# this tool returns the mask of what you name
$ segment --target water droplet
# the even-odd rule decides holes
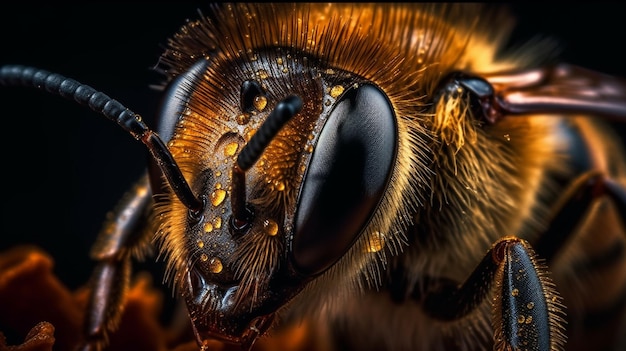
[[[284,191],[285,189],[285,183],[282,181],[276,181],[274,184],[275,189],[278,191]]]
[[[519,295],[519,290],[516,288],[511,291],[511,295],[515,297]]]
[[[278,65],[282,65],[283,63],[283,59],[281,57],[277,57],[279,58],[276,58],[276,62]]]
[[[244,135],[244,139],[247,141],[249,141],[254,134],[255,134],[256,130],[257,129],[253,129],[246,131],[246,133]]]
[[[219,229],[221,228],[222,224],[222,219],[221,217],[217,217],[213,220],[213,224],[214,228]]]
[[[240,125],[244,125],[248,123],[250,119],[251,115],[248,113],[242,113],[236,117],[236,122]]]
[[[511,139],[510,134],[506,134],[502,137],[504,137],[506,141],[510,141]]]
[[[253,102],[254,107],[259,111],[263,111],[265,108],[267,104],[267,99],[265,96],[259,95],[257,96],[255,96]]]
[[[330,90],[330,96],[334,98],[336,98],[343,93],[344,89],[344,87],[340,85],[334,85]]]
[[[518,323],[520,323],[520,324],[525,322],[525,317],[523,315],[519,315],[521,316],[518,316]]]
[[[210,199],[213,206],[217,206],[221,204],[224,200],[226,195],[226,191],[222,189],[218,189],[211,193],[211,199]]]
[[[312,153],[314,149],[313,146],[314,145],[307,145],[305,149],[306,152],[311,153]]]
[[[202,255],[201,253],[200,259],[201,261],[206,262],[208,260],[208,256],[207,255],[203,253]]]
[[[529,310],[534,308],[534,304],[535,306],[534,302],[529,302],[527,305],[527,307]]]
[[[267,72],[263,69],[259,69],[257,72],[257,76],[258,75],[260,79],[267,79],[269,76]]]
[[[198,240],[197,243],[197,245],[199,248],[203,248],[204,246],[204,242],[202,240]]]
[[[227,156],[234,156],[238,150],[239,144],[235,142],[231,142],[224,147],[224,154]]]
[[[221,272],[223,270],[223,266],[222,261],[218,258],[214,257],[213,259],[212,257],[209,263],[209,269],[211,272],[216,274]]]
[[[528,324],[532,323],[533,318],[531,317],[533,316],[528,315],[530,316],[526,317],[526,319],[525,323]]]
[[[204,229],[205,233],[209,233],[209,232],[213,231],[214,228],[213,227],[212,223],[207,223],[204,225]]]
[[[264,230],[267,234],[271,236],[275,236],[278,232],[278,225],[274,220],[270,219],[266,219],[265,221],[264,219],[263,226]]]
[[[385,241],[385,236],[382,232],[377,231],[372,234],[372,235],[369,240],[369,243],[368,252],[376,252],[380,251],[384,247]]]

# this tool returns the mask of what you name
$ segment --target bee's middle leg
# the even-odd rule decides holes
[[[88,303],[84,323],[84,339],[79,348],[83,351],[89,351],[100,350],[108,344],[108,334],[117,327],[121,318],[125,296],[130,284],[131,266],[131,257],[143,254],[149,241],[146,237],[146,231],[142,230],[145,218],[145,211],[151,200],[151,192],[145,175],[124,197],[107,220],[92,250],[91,256],[97,263],[91,277]]]

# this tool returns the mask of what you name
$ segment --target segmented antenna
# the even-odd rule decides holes
[[[117,101],[87,85],[78,82],[58,74],[35,68],[17,65],[8,65],[0,68],[0,84],[4,86],[23,86],[32,87],[44,90],[49,93],[73,100],[83,105],[115,122],[136,139],[144,143],[166,178],[177,197],[188,209],[196,213],[201,211],[203,203],[194,195],[170,152],[160,137],[146,126],[139,116]]]
[[[242,149],[238,155],[232,173],[231,205],[233,214],[232,223],[235,229],[244,229],[251,221],[252,215],[246,205],[246,195],[245,172],[253,166],[258,160],[265,149],[288,120],[301,110],[302,106],[302,99],[297,96],[290,96],[279,102],[261,126],[246,145]]]

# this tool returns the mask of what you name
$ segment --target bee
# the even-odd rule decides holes
[[[152,247],[165,263],[165,277],[184,302],[199,349],[209,349],[213,339],[251,349],[258,338],[285,324],[298,323],[304,316],[323,349],[493,349],[572,350],[624,348],[626,323],[626,250],[624,177],[626,164],[618,135],[605,125],[606,119],[626,117],[626,85],[621,79],[544,59],[550,54],[550,43],[534,42],[518,50],[503,51],[513,23],[507,12],[478,5],[386,4],[345,4],[224,4],[209,6],[197,20],[188,21],[170,40],[156,67],[165,77],[163,101],[152,129],[123,105],[78,82],[53,73],[22,66],[4,66],[0,72],[3,85],[30,85],[75,100],[108,117],[145,145],[151,156],[139,181],[117,207],[115,216],[107,221],[91,252],[96,260],[83,348],[100,349],[115,330],[130,277],[131,258],[144,256]]]

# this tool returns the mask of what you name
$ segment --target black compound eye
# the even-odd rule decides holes
[[[204,59],[200,59],[185,72],[181,74],[169,83],[166,89],[158,112],[155,129],[160,137],[164,142],[168,142],[172,138],[176,126],[180,118],[186,107],[191,95],[201,80],[202,75],[207,69],[209,62]],[[154,194],[165,193],[167,188],[163,181],[163,177],[160,168],[151,157],[149,163],[150,182]]]
[[[158,112],[156,130],[160,137],[166,142],[170,140],[173,135],[175,127],[192,93],[195,89],[197,85],[201,80],[202,73],[205,72],[208,66],[208,61],[204,59],[199,60],[184,73],[181,74],[169,83],[165,92],[162,103]]]
[[[346,92],[332,112],[322,130],[305,177],[295,218],[294,238],[292,244],[293,261],[296,269],[302,274],[310,276],[323,272],[343,256],[365,228],[376,209],[385,191],[395,160],[397,144],[397,128],[393,109],[385,94],[373,85],[364,85]]]

